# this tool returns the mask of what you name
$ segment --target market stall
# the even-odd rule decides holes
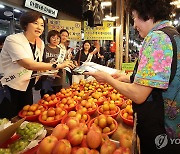
[[[43,144],[45,139],[49,137],[52,133],[59,141],[55,147],[59,144],[62,139],[66,140],[70,145],[69,151],[74,150],[77,146],[83,150],[88,151],[94,149],[98,152],[102,153],[106,152],[107,148],[104,148],[105,144],[108,139],[110,147],[114,147],[110,153],[112,153],[117,149],[123,150],[129,152],[135,148],[138,148],[134,145],[132,149],[133,125],[133,120],[132,101],[119,93],[111,86],[107,84],[101,84],[94,80],[92,81],[80,80],[80,83],[74,83],[69,87],[65,89],[63,88],[60,92],[51,95],[45,94],[43,98],[31,106],[29,105],[24,106],[22,110],[19,113],[19,115],[13,118],[12,121],[14,123],[24,118],[27,122],[28,120],[30,126],[15,128],[17,129],[13,131],[21,138],[15,138],[13,142],[6,143],[6,146],[1,144],[1,148],[5,148],[10,151],[32,153],[32,151],[41,151],[38,153],[43,153],[41,146],[48,146],[45,144]],[[42,137],[48,136],[43,140],[41,142],[42,136],[37,134],[39,134],[38,128],[44,128],[48,133]],[[22,136],[24,135],[28,142],[22,142]],[[34,137],[31,133],[30,136],[26,135],[30,132],[34,132],[36,135]],[[23,144],[25,147],[17,148],[19,144]],[[30,142],[35,141],[37,143],[29,146]],[[29,129],[31,128],[37,130],[36,132]],[[38,140],[37,142],[37,136],[41,136]],[[55,148],[57,149],[55,153],[61,149]],[[82,148],[86,147],[86,149],[82,149]],[[99,133],[99,138],[97,137]]]

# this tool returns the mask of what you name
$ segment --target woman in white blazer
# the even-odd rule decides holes
[[[8,118],[15,116],[21,110],[24,105],[33,103],[33,99],[32,88],[35,83],[35,78],[31,79],[31,75],[36,71],[40,71],[60,69],[67,67],[73,68],[74,66],[71,61],[66,61],[61,64],[54,64],[41,62],[43,54],[44,49],[44,45],[43,41],[38,37],[43,33],[44,29],[44,21],[41,13],[33,11],[31,11],[23,14],[20,19],[20,24],[24,31],[23,33],[14,34],[7,37],[5,41],[4,45],[2,49],[1,56],[2,69],[4,74],[4,76],[1,81],[2,85],[6,85],[10,91],[11,99],[11,106],[6,107],[2,110],[8,113]],[[2,118],[2,113],[0,110],[0,115]]]

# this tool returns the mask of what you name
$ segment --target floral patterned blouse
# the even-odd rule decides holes
[[[173,54],[173,47],[170,39],[169,36],[162,31],[158,30],[159,29],[163,28],[170,25],[169,21],[162,21],[162,22],[155,26],[148,34],[145,38],[139,53],[139,63],[137,73],[135,77],[134,83],[146,86],[163,89],[168,89],[162,93],[164,102],[165,110],[165,125],[167,133],[171,138],[175,138],[179,137],[180,139],[180,89],[180,77],[179,79],[180,73],[180,60],[178,57],[178,61],[176,74],[170,86],[169,87],[169,82],[171,71],[171,66]],[[180,38],[179,36],[177,41],[175,42],[179,42],[178,48],[180,49]],[[178,52],[177,54],[179,58],[180,52],[179,54],[180,50],[177,50]]]
[[[164,27],[168,25],[168,23],[166,22],[159,25],[158,25],[151,30],[144,40],[142,47],[140,50],[139,55],[140,59],[137,73],[135,77],[135,81],[134,82],[142,85],[154,87],[158,88],[167,89],[168,87],[170,75],[172,58],[173,54],[172,44],[170,39],[168,35],[161,31],[156,31],[159,29]]]

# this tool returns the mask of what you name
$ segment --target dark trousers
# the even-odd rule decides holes
[[[9,87],[8,86],[9,93],[10,91],[11,101],[10,101],[6,98],[5,97],[3,101],[0,105],[0,118],[6,118],[10,119],[17,115],[18,115],[18,113],[24,106],[29,104],[29,105],[33,104],[33,97],[32,88],[29,88],[25,91],[21,91],[13,89]]]

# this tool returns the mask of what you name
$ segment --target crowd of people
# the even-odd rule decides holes
[[[41,13],[34,11],[30,11],[23,14],[20,19],[20,24],[23,30],[23,32],[6,36],[8,37],[2,41],[4,42],[1,53],[1,66],[3,74],[1,81],[2,85],[9,91],[10,95],[10,100],[0,100],[5,102],[0,104],[0,117],[6,117],[11,118],[18,114],[24,105],[33,103],[33,95],[32,88],[40,90],[41,98],[46,93],[50,94],[59,92],[63,85],[62,80],[63,74],[65,74],[69,80],[70,86],[72,83],[72,74],[71,69],[81,65],[84,62],[88,61],[94,62],[99,64],[103,64],[104,55],[102,47],[100,47],[99,41],[94,41],[92,46],[90,41],[84,41],[81,49],[75,54],[73,54],[72,50],[69,46],[70,41],[68,38],[70,33],[65,29],[61,29],[59,33],[57,30],[52,30],[48,32],[47,39],[47,44],[44,45],[44,42],[40,38],[40,37],[44,30],[44,20]],[[56,76],[44,76],[39,79],[39,81],[37,77],[33,77],[33,75],[40,71],[47,71],[49,70],[55,71]],[[63,71],[63,68],[66,68],[66,71]]]

